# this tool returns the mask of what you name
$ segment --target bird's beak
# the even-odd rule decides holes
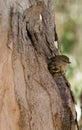
[[[72,62],[69,61],[68,63],[70,64]]]

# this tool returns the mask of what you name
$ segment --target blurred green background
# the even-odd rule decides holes
[[[69,56],[71,63],[68,68],[68,71],[66,75],[71,85],[71,88],[73,92],[75,99],[77,103],[76,106],[78,122],[79,122],[80,128],[82,128],[82,60],[81,56],[82,50],[82,18],[82,0],[67,0],[60,1],[62,0],[57,0],[55,3],[55,11],[56,9],[55,17],[56,21],[57,31],[59,38],[59,40],[61,44],[61,49],[62,53],[68,56]]]

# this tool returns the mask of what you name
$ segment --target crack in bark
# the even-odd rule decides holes
[[[18,43],[20,42],[20,36],[19,38],[20,34],[19,31],[20,33],[20,23],[19,25],[20,19],[20,15],[21,14],[17,13],[12,15],[15,15],[13,16],[13,20],[18,20],[17,21],[17,25],[15,22],[16,21],[12,21],[13,23],[14,28],[13,26],[14,30],[13,28],[14,39],[14,43],[13,47],[14,45],[13,54],[13,61],[12,62],[14,74],[14,78],[16,77],[15,70],[17,66],[16,65],[16,60],[18,59],[18,55],[22,54],[21,53],[21,51],[19,51],[21,47],[22,44]],[[28,120],[29,114],[27,113],[31,111],[28,110],[28,107],[26,111],[26,107],[24,107],[22,100],[16,89],[16,85],[17,87],[16,82],[14,79],[14,82],[15,90],[16,98],[20,111],[19,126],[21,130],[23,128],[25,130],[28,128],[25,126],[29,126],[27,127],[31,126],[27,124],[30,122],[30,117]],[[28,123],[26,122],[29,121]],[[15,18],[17,19],[14,19]]]

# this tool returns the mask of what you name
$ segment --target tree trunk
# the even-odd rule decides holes
[[[66,81],[65,77],[62,77],[55,79],[53,77],[49,72],[47,63],[49,58],[54,54],[58,55],[60,50],[54,46],[54,42],[56,38],[55,31],[56,33],[56,28],[54,22],[54,0],[46,0],[43,2],[41,2],[36,5],[36,2],[31,0],[5,0],[0,2],[0,130],[75,130],[76,126],[76,115],[75,108],[71,93],[68,82]]]

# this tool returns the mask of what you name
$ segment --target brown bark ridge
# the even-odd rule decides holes
[[[75,108],[68,83],[65,78],[61,76],[60,78],[54,79],[50,73],[48,69],[48,64],[47,66],[48,58],[53,55],[59,55],[59,50],[55,47],[54,43],[55,39],[55,32],[56,30],[54,20],[54,7],[53,0],[46,0],[46,2],[39,2],[37,5],[35,1],[30,0],[26,2],[25,0],[21,3],[22,1],[20,0],[16,2],[11,0],[9,1],[4,0],[4,2],[0,2],[2,7],[7,7],[6,11],[3,11],[3,14],[0,14],[0,40],[1,38],[0,45],[0,50],[1,48],[0,54],[1,58],[0,59],[0,69],[1,77],[0,75],[1,80],[0,85],[1,86],[0,91],[1,94],[0,99],[0,130],[75,130],[76,126],[76,115]],[[4,24],[6,22],[1,22],[5,19],[7,24]],[[32,4],[31,8],[29,6]],[[6,29],[5,26],[6,25]]]

